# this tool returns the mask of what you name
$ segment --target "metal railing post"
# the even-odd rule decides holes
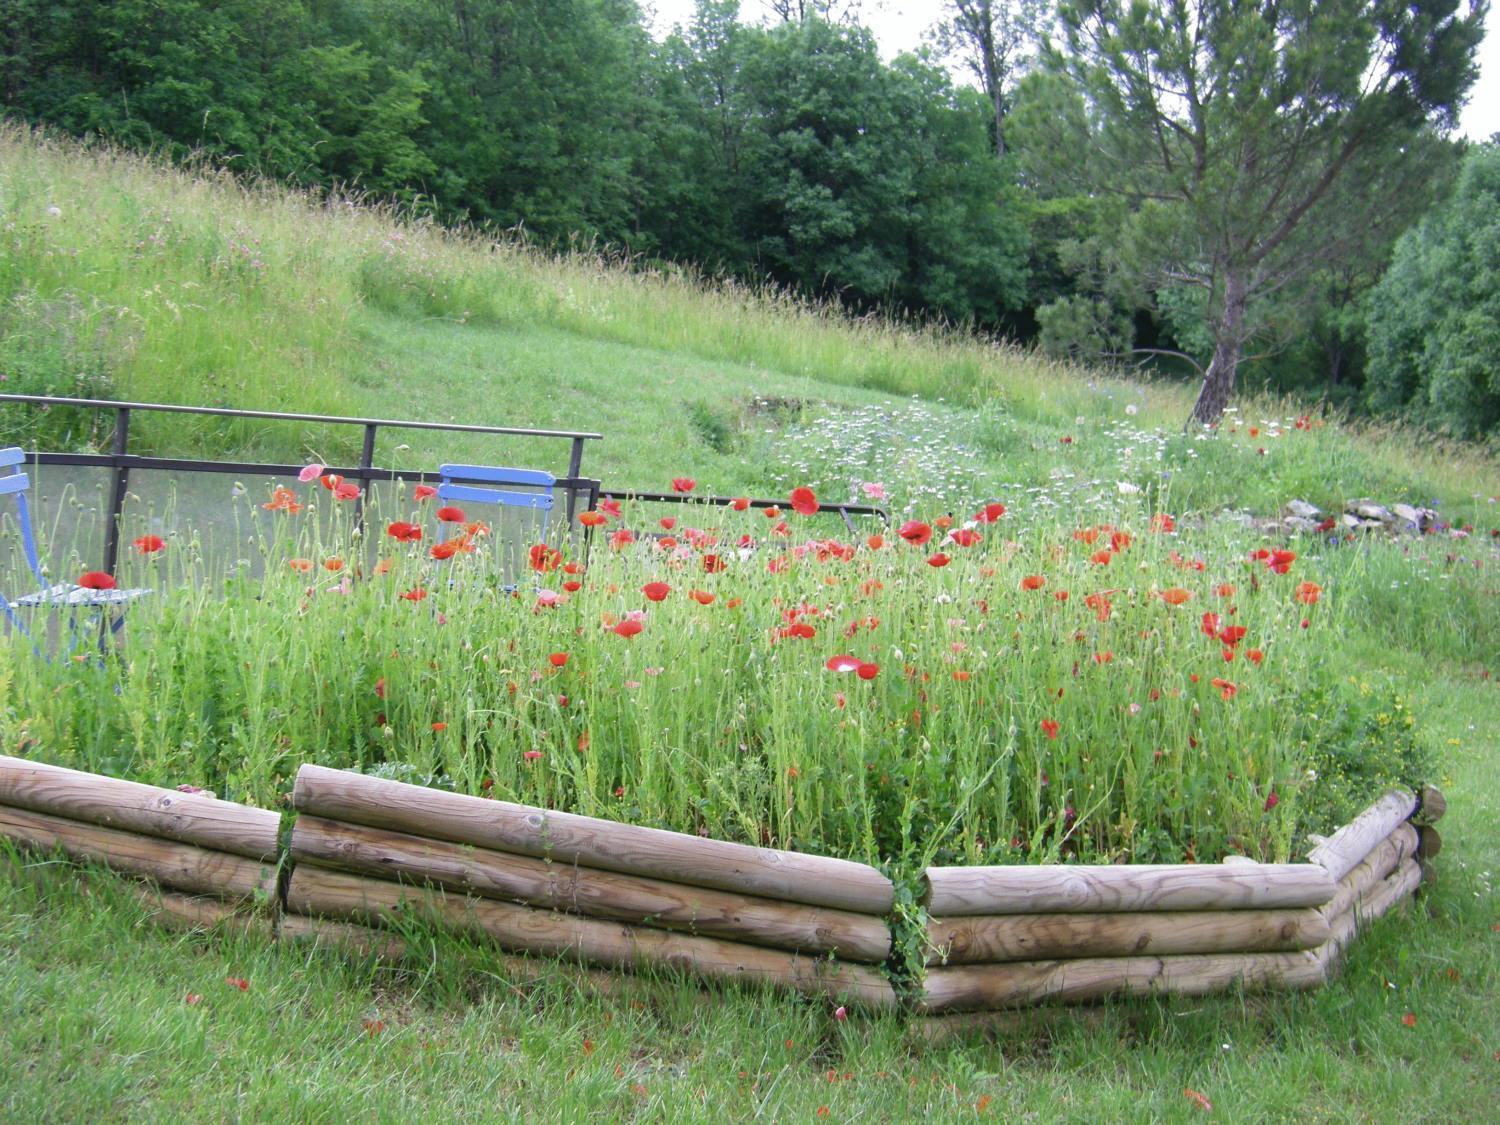
[[[568,476],[570,480],[577,480],[581,471],[581,466],[584,450],[584,438],[576,436],[572,438],[569,459]],[[566,507],[567,525],[571,529],[576,511],[577,493],[576,485],[568,488]]]
[[[113,575],[118,561],[120,528],[129,475],[129,468],[116,459],[114,463],[110,507],[110,516],[105,530],[104,571]],[[119,408],[116,412],[116,418],[112,446],[112,456],[117,459],[125,457],[128,451],[128,436],[130,412],[129,408]]]
[[[378,426],[374,423],[367,423],[364,427],[364,432],[359,470],[361,491],[355,505],[354,519],[357,526],[363,527],[365,495],[371,485],[372,470],[375,451]]]

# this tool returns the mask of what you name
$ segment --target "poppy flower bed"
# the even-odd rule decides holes
[[[955,517],[912,518],[866,536],[827,538],[808,488],[796,489],[785,511],[678,505],[674,517],[606,502],[586,554],[577,539],[522,552],[529,573],[511,593],[494,563],[497,536],[470,513],[413,495],[395,512],[371,512],[361,541],[348,504],[312,473],[300,488],[279,487],[251,509],[267,577],[209,576],[190,542],[145,535],[128,566],[164,593],[134,611],[126,645],[104,668],[105,690],[78,668],[12,661],[12,743],[67,764],[150,781],[192,782],[267,807],[283,801],[304,760],[528,804],[874,864],[898,876],[934,864],[1287,860],[1305,833],[1333,828],[1387,784],[1426,780],[1412,717],[1398,700],[1358,689],[1328,656],[1344,627],[1335,583],[1297,549],[1180,532],[1172,515],[1125,508],[1115,523],[1008,534],[1005,504],[979,504]],[[308,518],[331,504],[333,521]]]

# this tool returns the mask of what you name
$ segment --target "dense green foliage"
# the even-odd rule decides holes
[[[1385,412],[1412,396],[1365,384],[1364,294],[1382,275],[1395,240],[1447,186],[1462,149],[1444,137],[1469,82],[1482,11],[1451,0],[1401,6],[1370,0],[1308,4],[1178,6],[954,0],[934,11],[933,50],[883,60],[851,4],[785,3],[767,27],[749,23],[738,0],[700,0],[689,23],[656,42],[635,0],[150,0],[6,0],[0,48],[0,100],[11,115],[183,159],[195,153],[236,172],[395,202],[413,214],[511,231],[546,248],[604,248],[640,268],[681,267],[836,302],[843,308],[964,323],[1078,360],[1148,362],[1165,375],[1237,372],[1240,383]],[[107,364],[74,343],[40,342],[13,307],[0,316],[29,338],[2,358],[13,370],[66,369],[57,389],[100,390]],[[1494,429],[1482,405],[1449,393],[1444,409],[1406,412],[1469,436]],[[1037,73],[1035,44],[1055,26],[1063,31]],[[0,303],[30,300],[13,273],[0,288]],[[973,77],[979,89],[958,85],[938,60]],[[376,298],[392,296],[385,277],[370,276]]]
[[[1413,417],[1466,437],[1494,433],[1500,426],[1500,254],[1500,148],[1493,143],[1475,148],[1469,155],[1453,196],[1400,239],[1389,271],[1368,296],[1371,395],[1378,409],[1409,412]]]

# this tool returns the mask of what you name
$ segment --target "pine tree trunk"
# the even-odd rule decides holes
[[[1217,424],[1228,404],[1234,388],[1237,365],[1244,339],[1247,298],[1245,284],[1242,278],[1232,274],[1225,281],[1220,313],[1215,322],[1215,348],[1210,364],[1205,372],[1203,384],[1188,422],[1188,427]]]

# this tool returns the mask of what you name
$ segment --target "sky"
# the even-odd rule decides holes
[[[872,31],[886,57],[917,47],[925,30],[934,22],[944,5],[936,0],[866,0],[861,11],[862,22]],[[1493,13],[1489,20],[1490,28],[1479,54],[1480,76],[1460,121],[1460,133],[1473,140],[1485,140],[1500,131],[1500,13]],[[654,24],[659,34],[668,31],[675,23],[687,23],[695,6],[694,0],[643,0],[643,7],[655,10]],[[742,19],[755,21],[764,9],[759,0],[742,0]]]

